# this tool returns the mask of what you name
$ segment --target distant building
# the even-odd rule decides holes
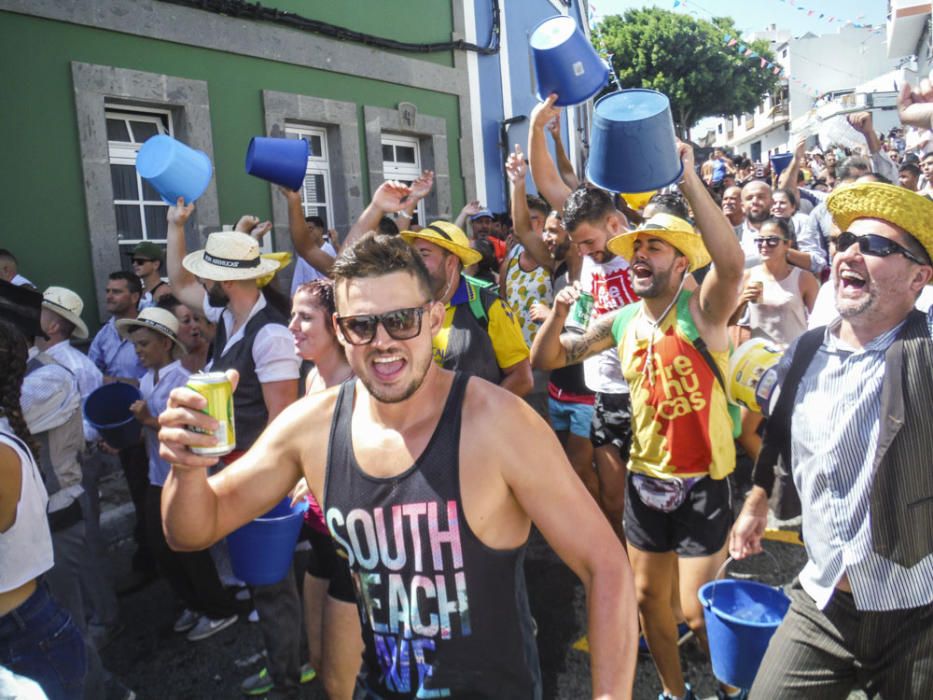
[[[931,35],[931,11],[933,4],[928,0],[889,0],[888,5],[889,9],[886,27],[887,57],[895,59],[908,59],[905,66],[917,74],[923,76],[927,75],[933,67],[933,35]]]

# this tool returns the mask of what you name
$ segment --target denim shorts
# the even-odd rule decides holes
[[[0,664],[18,674],[37,681],[50,700],[81,700],[84,695],[84,686],[87,669],[87,660],[85,644],[80,631],[70,616],[49,594],[45,584],[40,583],[35,592],[17,608],[0,618]]]
[[[576,435],[589,439],[594,406],[582,403],[562,402],[549,396],[548,401],[549,418],[552,429],[556,432],[568,431]]]

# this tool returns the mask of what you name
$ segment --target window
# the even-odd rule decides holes
[[[142,109],[111,104],[106,107],[106,127],[110,171],[113,191],[118,243],[121,251],[128,253],[131,247],[144,240],[164,242],[167,234],[166,214],[168,206],[150,184],[138,175],[135,165],[137,153],[144,142],[153,136],[160,134],[172,135],[171,113],[166,110]]]
[[[386,180],[397,180],[409,185],[422,174],[421,162],[418,138],[395,135],[383,135],[381,139],[384,176]],[[425,218],[424,209],[424,202],[422,199],[413,215],[412,223],[422,224]]]
[[[305,216],[319,216],[325,221],[325,229],[333,227],[334,223],[332,204],[330,166],[327,148],[327,134],[324,128],[286,123],[285,129],[286,137],[306,140],[309,145],[309,155],[306,174],[302,190],[302,203]]]

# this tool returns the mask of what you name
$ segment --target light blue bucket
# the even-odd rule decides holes
[[[586,170],[587,180],[608,191],[626,193],[656,190],[678,181],[683,173],[683,166],[677,151],[676,140],[669,99],[660,92],[644,89],[630,89],[608,94],[595,103],[590,142],[590,152]]]
[[[535,27],[529,41],[535,67],[538,98],[543,101],[552,93],[558,94],[555,106],[568,106],[582,103],[594,96],[608,83],[609,68],[597,53],[572,17],[560,15],[546,19]]]
[[[167,135],[156,135],[147,140],[137,153],[136,168],[140,176],[145,179],[157,190],[164,201],[171,205],[176,204],[178,197],[183,197],[186,204],[190,204],[201,196],[209,185],[213,171],[210,159],[205,153],[194,149]]]

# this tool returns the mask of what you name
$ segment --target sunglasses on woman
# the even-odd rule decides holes
[[[767,246],[769,248],[774,248],[778,246],[781,242],[785,242],[787,239],[779,237],[763,237],[759,238],[755,238],[754,242],[757,247]]]
[[[347,342],[353,345],[366,345],[373,341],[379,324],[381,324],[391,338],[398,340],[407,340],[420,335],[424,310],[423,306],[399,309],[379,314],[343,316],[337,315],[336,322]]]
[[[857,235],[847,231],[841,233],[837,236],[829,238],[831,242],[835,244],[837,252],[843,252],[856,243],[861,254],[877,257],[885,257],[895,254],[901,254],[909,260],[920,265],[930,265],[930,261],[925,262],[905,248],[892,240],[883,236],[876,234]]]

